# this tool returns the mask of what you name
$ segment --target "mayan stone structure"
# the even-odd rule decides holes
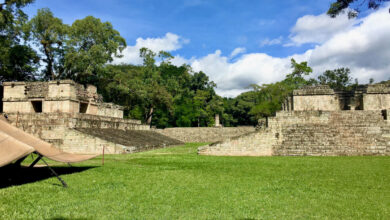
[[[39,112],[48,113],[62,112],[65,113],[84,113],[94,115],[101,115],[105,116],[123,118],[123,107],[110,103],[104,103],[101,96],[97,94],[97,90],[95,86],[89,85],[85,86],[78,84],[71,80],[63,80],[61,81],[39,82],[3,82],[3,88],[4,92],[3,99],[3,111],[9,113],[34,113],[41,113]]]
[[[13,125],[44,140],[65,151],[75,153],[100,154],[105,148],[105,153],[113,154],[130,153],[161,147],[178,144],[182,143],[181,142],[150,130],[150,126],[142,124],[139,120],[123,119],[123,107],[110,103],[104,103],[101,96],[97,94],[97,90],[95,86],[90,85],[84,86],[76,83],[70,80],[63,80],[59,81],[39,82],[3,82],[2,112],[7,115],[9,122]]]
[[[390,155],[390,84],[374,84],[376,85],[360,86],[354,91],[335,91],[326,86],[308,87],[294,91],[292,96],[287,99],[283,106],[283,111],[277,112],[276,116],[268,119],[268,126],[262,126],[258,131],[227,139],[198,149],[198,153],[202,155],[237,156],[324,156],[353,155]]]

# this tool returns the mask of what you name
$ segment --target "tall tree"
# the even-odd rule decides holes
[[[172,104],[172,96],[168,92],[164,86],[159,83],[161,80],[161,73],[156,65],[156,61],[155,60],[156,54],[152,51],[146,48],[140,48],[140,55],[143,60],[143,70],[144,74],[143,83],[142,97],[145,109],[145,120],[147,124],[151,125],[153,115],[156,108],[161,107],[165,107],[169,109]],[[160,52],[159,55],[166,56],[166,52]]]
[[[307,62],[298,63],[293,59],[291,59],[291,68],[293,69],[291,73],[287,74],[285,79],[279,82],[271,84],[267,84],[259,86],[257,85],[253,85],[254,90],[257,95],[257,101],[256,105],[252,107],[249,113],[253,115],[257,118],[267,117],[274,115],[276,111],[280,110],[282,104],[289,95],[296,89],[302,88],[303,86],[308,85],[315,83],[315,80],[307,80],[303,77],[310,75],[312,73],[312,69],[308,66]]]
[[[53,13],[47,8],[43,8],[38,10],[37,15],[29,21],[25,28],[26,35],[30,35],[34,43],[39,47],[41,51],[45,56],[45,58],[41,60],[46,63],[46,67],[43,73],[43,78],[50,80],[55,80],[61,78],[63,73],[63,64],[62,62],[64,54],[64,49],[68,27],[67,25],[63,24],[61,19],[54,17]]]
[[[356,17],[360,11],[362,7],[366,4],[368,8],[372,9],[376,9],[384,3],[390,1],[390,0],[338,0],[334,2],[333,2],[328,10],[327,14],[332,17],[334,18],[346,9],[350,7],[354,4],[356,4],[356,7],[348,12],[348,16],[351,18]]]
[[[23,80],[33,80],[35,77],[35,73],[39,65],[39,58],[34,50],[27,45],[21,44],[21,40],[23,37],[22,26],[27,22],[27,15],[22,10],[21,8],[34,1],[32,0],[6,0],[4,3],[0,4],[0,83],[4,81]]]
[[[92,16],[87,16],[86,18],[75,21],[69,29],[69,31],[67,43],[64,60],[64,66],[67,78],[71,78],[78,82],[87,83],[95,82],[97,80],[97,76],[102,72],[105,65],[109,62],[113,61],[113,57],[121,57],[120,52],[126,47],[126,43],[125,39],[121,37],[119,32],[115,30],[110,22],[103,22],[99,19]]]
[[[345,90],[352,85],[352,79],[350,76],[350,69],[348,68],[337,68],[339,69],[330,70],[326,70],[322,75],[318,76],[318,80],[320,84],[325,85],[327,85],[333,89],[340,90]]]

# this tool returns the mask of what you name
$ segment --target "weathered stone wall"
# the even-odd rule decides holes
[[[290,110],[299,111],[311,111],[316,110],[331,111],[340,110],[339,101],[336,96],[334,90],[327,86],[314,86],[310,87],[306,87],[303,89],[294,90],[293,95],[293,108]]]
[[[198,143],[214,142],[221,141],[233,137],[249,133],[255,131],[255,128],[250,126],[244,126],[240,127],[181,127],[175,128],[157,129],[156,131],[162,134],[167,136],[187,143],[190,142],[200,142]]]
[[[88,106],[86,113],[88,114],[95,115],[99,115],[98,112],[99,112],[98,105],[93,103],[89,103]],[[101,116],[114,117],[116,117],[111,115],[106,115],[102,114]],[[122,117],[124,116],[120,117],[118,118],[124,118]]]
[[[75,85],[75,83],[69,82],[55,83],[57,82],[48,82],[48,93],[44,94],[43,94],[42,98],[46,97],[50,100],[61,100],[68,99],[77,100],[77,91]]]
[[[277,143],[277,139],[273,132],[264,130],[263,132],[253,132],[236,137],[229,138],[223,141],[215,143],[205,147],[200,147],[198,151],[200,155],[228,156],[271,156],[273,152],[273,143]]]
[[[13,112],[14,110],[15,109],[19,109],[17,110],[21,113],[27,113],[32,112],[34,111],[31,102],[26,101],[22,102],[20,101],[16,101],[18,102],[3,102],[3,112]]]
[[[390,94],[364,94],[363,98],[364,102],[363,104],[365,110],[369,110],[386,109],[390,109]]]
[[[54,101],[42,101],[42,112],[48,113],[53,112],[58,112],[69,113],[78,112],[80,107],[80,105],[78,101],[68,100],[58,101],[52,100]],[[34,112],[34,110],[30,111],[28,112]],[[9,111],[4,111],[7,112]]]
[[[367,89],[366,94],[363,95],[363,106],[365,110],[377,110],[390,109],[390,84],[388,83],[386,84],[378,84],[368,85]]]
[[[299,112],[279,112],[276,117],[269,119],[269,126],[268,128],[249,135],[231,139],[200,148],[198,152],[203,155],[266,156],[277,155],[284,156],[303,156],[307,155],[314,156],[358,155],[390,155],[390,124],[388,118],[385,121],[384,113],[388,116],[388,112],[376,111],[303,111]]]
[[[112,103],[102,103],[98,105],[97,115],[99,115],[113,117],[123,118],[123,107],[116,105]]]
[[[332,111],[340,110],[339,103],[338,99],[333,95],[315,95],[311,96],[295,96],[293,97],[294,109],[296,111],[311,111],[315,110]]]
[[[27,99],[27,95],[25,92],[25,83],[21,82],[8,82],[10,83],[5,82],[3,83],[4,89],[3,101],[17,101],[22,99],[23,100]]]

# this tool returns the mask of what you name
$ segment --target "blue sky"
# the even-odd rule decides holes
[[[66,23],[70,24],[76,19],[91,15],[112,23],[129,44],[133,44],[137,38],[157,37],[162,36],[169,32],[174,33],[190,40],[186,47],[177,52],[186,57],[203,56],[219,49],[224,53],[228,54],[236,48],[241,47],[247,48],[247,52],[264,52],[274,56],[286,56],[293,53],[302,52],[308,48],[286,48],[278,46],[260,47],[262,40],[283,37],[288,37],[290,28],[294,25],[296,19],[306,14],[319,14],[327,10],[330,0],[311,1],[307,0],[286,0],[282,1],[266,0],[261,1],[251,0],[171,0],[164,1],[158,0],[77,0],[36,0],[36,2],[25,9],[30,17],[36,14],[37,9],[47,7],[58,17]]]
[[[217,93],[226,96],[234,96],[245,90],[248,85],[254,83],[260,84],[273,82],[282,79],[285,73],[289,71],[289,60],[293,57],[299,61],[307,60],[313,67],[317,75],[326,69],[333,69],[343,66],[352,68],[353,76],[364,82],[372,77],[382,81],[390,72],[390,66],[381,64],[381,68],[374,68],[377,64],[369,62],[365,66],[359,65],[359,59],[367,55],[371,50],[365,43],[364,37],[369,39],[372,34],[378,32],[380,39],[373,40],[372,45],[380,47],[379,40],[390,36],[390,32],[382,31],[389,26],[379,27],[369,33],[368,28],[363,25],[370,22],[370,17],[378,14],[373,23],[386,20],[383,10],[364,12],[360,18],[353,20],[348,20],[344,15],[332,20],[324,14],[333,0],[284,0],[280,1],[268,0],[117,0],[37,0],[24,9],[31,18],[36,14],[37,9],[47,7],[58,17],[66,23],[70,24],[75,20],[91,15],[112,23],[126,40],[129,47],[124,53],[124,58],[117,62],[140,64],[135,52],[142,46],[149,46],[157,50],[162,49],[167,50],[177,57],[175,64],[189,63],[195,71],[205,71],[218,85]],[[355,49],[345,46],[345,36],[354,33],[353,41],[348,41]],[[360,52],[360,56],[349,53],[360,47],[364,47]],[[377,54],[389,60],[387,51],[383,51]],[[333,49],[334,44],[340,45],[341,50]],[[389,40],[381,41],[386,45],[390,45]],[[377,62],[373,53],[371,62]],[[333,44],[329,42],[334,38],[339,38],[334,40]],[[332,57],[326,57],[329,52]]]

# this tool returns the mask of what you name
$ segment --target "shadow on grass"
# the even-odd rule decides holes
[[[34,182],[39,181],[50,178],[54,176],[48,167],[35,167],[33,168],[23,167],[7,166],[0,168],[0,189],[9,187],[14,186],[21,185]],[[77,173],[82,172],[89,169],[95,168],[95,166],[90,166],[88,167],[52,167],[59,176],[63,175]]]

